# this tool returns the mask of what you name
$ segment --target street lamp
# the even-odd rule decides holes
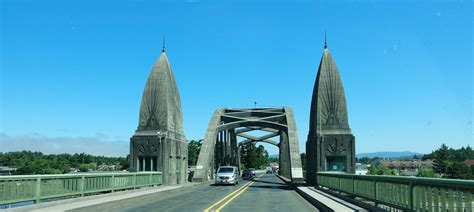
[[[164,152],[164,147],[163,138],[167,137],[166,136],[166,132],[165,134],[160,128],[157,132],[157,135],[159,139],[160,150],[160,154],[157,158],[157,171],[158,171],[158,167],[160,163],[158,161],[161,161],[161,166],[163,169],[164,163],[164,156],[163,158]],[[159,159],[160,158],[162,159]]]

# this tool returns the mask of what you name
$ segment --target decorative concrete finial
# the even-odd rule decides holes
[[[162,52],[165,52],[165,36],[163,36],[163,43]]]
[[[327,44],[326,37],[326,33],[325,31],[325,36],[324,49],[327,49]]]

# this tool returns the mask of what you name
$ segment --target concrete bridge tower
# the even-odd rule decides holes
[[[321,59],[314,87],[312,98],[310,114],[310,124],[308,138],[306,143],[307,163],[306,181],[310,184],[316,184],[316,172],[327,171],[337,171],[351,173],[355,173],[355,138],[352,133],[348,123],[348,115],[344,90],[340,75],[335,63],[325,43],[323,55]]]
[[[137,129],[131,138],[130,143],[130,166],[132,171],[161,171],[163,174],[163,184],[168,185],[178,184],[186,182],[187,161],[188,145],[184,133],[182,121],[182,110],[180,97],[175,79],[164,48],[164,46],[162,52],[150,73],[143,92],[139,115],[139,123]]]

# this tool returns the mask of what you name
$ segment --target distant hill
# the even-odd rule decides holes
[[[365,157],[372,158],[376,157],[385,158],[395,158],[412,157],[415,155],[419,156],[423,156],[425,154],[415,152],[405,151],[395,152],[395,151],[393,152],[382,152],[364,153],[356,154],[356,157],[359,158]]]
[[[274,155],[269,155],[269,158],[272,158],[279,159],[279,154],[272,154]]]

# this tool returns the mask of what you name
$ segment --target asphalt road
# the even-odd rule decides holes
[[[113,202],[96,206],[92,206],[73,211],[181,211],[279,211],[317,211],[317,209],[305,200],[273,174],[266,174],[250,181],[240,180],[238,185],[234,186],[230,185],[221,185],[217,186],[207,184],[154,194],[125,200],[117,202]]]

